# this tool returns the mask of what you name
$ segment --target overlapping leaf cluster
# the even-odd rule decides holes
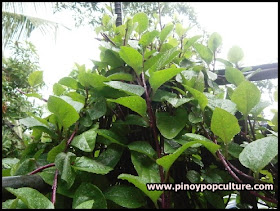
[[[278,142],[276,137],[278,133],[271,130],[268,135],[263,132],[265,129],[255,124],[261,119],[259,107],[264,105],[260,100],[261,93],[255,85],[244,77],[237,65],[244,55],[239,48],[231,49],[228,56],[229,61],[217,58],[217,52],[223,40],[216,32],[210,36],[207,46],[200,43],[200,36],[188,37],[188,29],[180,23],[173,25],[167,24],[162,30],[158,30],[144,13],[138,13],[132,19],[127,19],[123,25],[117,27],[104,16],[102,32],[107,35],[101,46],[100,61],[94,61],[95,67],[91,70],[77,64],[77,68],[67,77],[62,78],[53,87],[53,95],[48,98],[47,106],[51,114],[44,119],[34,116],[23,119],[20,122],[33,130],[34,143],[29,145],[24,157],[9,170],[11,175],[27,174],[36,168],[34,163],[44,166],[49,163],[54,163],[53,167],[46,169],[39,173],[46,183],[52,186],[58,169],[57,194],[60,198],[54,206],[58,207],[66,201],[70,201],[70,208],[185,208],[225,208],[227,203],[223,198],[234,191],[204,192],[200,193],[183,191],[179,193],[164,191],[147,191],[146,183],[226,183],[233,180],[218,158],[223,158],[236,164],[247,174],[249,170],[253,171],[256,181],[274,182],[277,176],[271,167],[277,164]],[[51,198],[52,194],[43,195],[25,188],[15,190],[10,188],[10,192],[17,196],[17,199],[6,201],[3,206],[7,208],[21,207],[38,208],[29,198],[36,196],[41,208],[54,208],[47,200]],[[225,75],[227,81],[233,84],[235,88],[220,87],[215,82],[218,73],[214,70],[216,61],[224,62],[226,68]],[[248,128],[248,119],[251,126],[254,122],[253,127]],[[270,195],[276,194],[271,190]],[[273,203],[266,202],[273,207]],[[200,62],[195,61],[195,56]]]

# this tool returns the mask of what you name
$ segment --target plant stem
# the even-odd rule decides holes
[[[245,130],[244,132],[246,136],[248,132],[247,133],[248,129],[248,127],[247,123],[248,125],[247,120],[247,116],[244,116]]]
[[[57,187],[58,173],[58,169],[56,169],[52,188],[53,189],[52,194],[52,203],[55,204],[56,200],[56,193]]]
[[[75,125],[75,128],[67,142],[66,146],[65,147],[64,152],[66,152],[68,148],[68,147],[71,143],[71,142],[74,138],[78,130],[78,128],[79,122],[77,121]]]
[[[253,137],[253,140],[256,140],[254,129],[254,128],[251,123],[250,118],[248,115],[249,126],[250,126],[251,133]]]
[[[28,94],[19,89],[15,89],[18,91],[22,94]],[[45,102],[49,102],[45,99],[43,98],[39,98]]]
[[[48,164],[44,166],[40,167],[33,171],[28,174],[28,175],[32,175],[37,173],[45,169],[56,165],[53,163],[49,164]]]

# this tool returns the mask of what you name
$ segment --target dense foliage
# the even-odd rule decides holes
[[[40,108],[34,106],[34,103],[31,103],[23,93],[37,92],[43,85],[42,80],[43,71],[39,71],[39,59],[34,46],[30,42],[22,43],[16,42],[11,48],[12,55],[8,58],[2,57],[2,145],[2,158],[7,157],[19,157],[20,149],[25,149],[23,141],[24,137],[22,133],[22,128],[18,124],[17,120],[27,117],[27,113],[29,112],[40,115]],[[34,81],[32,83],[32,76]]]
[[[34,115],[20,120],[21,124],[33,129],[33,142],[29,144],[20,161],[5,170],[14,175],[39,174],[46,183],[52,186],[52,192],[45,195],[31,188],[6,189],[17,197],[3,203],[3,208],[166,208],[225,208],[230,200],[234,200],[239,208],[257,207],[258,202],[270,207],[277,207],[278,181],[278,172],[276,166],[278,162],[278,130],[277,121],[269,122],[274,129],[269,130],[258,123],[265,120],[260,113],[268,105],[260,101],[261,93],[257,86],[244,77],[238,65],[243,56],[242,50],[236,46],[230,49],[227,60],[218,58],[217,52],[223,40],[218,33],[213,33],[209,38],[207,46],[200,43],[201,36],[188,37],[188,29],[179,22],[168,24],[161,30],[158,26],[158,20],[149,20],[145,13],[138,13],[132,18],[127,18],[123,25],[116,27],[112,18],[105,14],[102,19],[102,26],[98,29],[105,39],[101,44],[100,61],[94,61],[95,66],[91,71],[83,65],[77,65],[70,75],[59,80],[53,87],[53,94],[47,100],[48,109],[51,113],[47,118],[41,118]],[[227,183],[230,182],[243,183],[274,183],[274,191],[218,191],[212,192],[208,190],[202,192],[188,191],[147,191],[146,183],[198,184]],[[216,85],[217,74],[215,67],[216,62],[223,62],[226,68],[225,77],[234,87]]]

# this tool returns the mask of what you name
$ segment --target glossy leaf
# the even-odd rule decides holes
[[[93,173],[98,174],[104,175],[110,172],[110,171],[114,169],[110,167],[102,164],[103,163],[98,162],[95,160],[91,159],[87,157],[81,156],[83,157],[80,157],[76,158],[74,165],[72,167],[77,170],[89,172]]]
[[[169,35],[173,28],[173,25],[171,24],[166,26],[165,26],[160,33],[160,35],[159,35],[161,43],[163,43],[166,39],[168,35]]]
[[[240,132],[240,129],[237,118],[233,115],[226,111],[220,108],[215,108],[212,116],[211,123],[211,129],[214,134],[218,136],[227,144],[231,141],[234,136]]]
[[[8,188],[5,189],[7,190],[11,193],[16,196],[24,202],[24,204],[26,204],[29,209],[54,209],[54,206],[50,200],[38,191],[34,189],[28,187],[24,187],[16,189],[8,187]]]
[[[47,161],[52,162],[56,161],[55,160],[55,158],[59,153],[63,152],[66,146],[66,140],[63,141],[58,145],[52,148],[48,153],[47,157]]]
[[[141,36],[141,39],[139,40],[139,44],[141,44],[144,48],[149,45],[149,44],[153,42],[154,38],[158,36],[159,34],[160,33],[156,30],[154,30],[150,32],[147,32]]]
[[[261,95],[261,94],[258,88],[252,83],[248,81],[243,81],[234,91],[231,97],[231,99],[237,106],[238,110],[242,112],[244,116],[247,116],[250,112],[254,106],[255,106],[259,103]]]
[[[193,46],[200,56],[208,65],[212,62],[213,58],[213,54],[211,50],[207,47],[201,44],[197,43],[193,44]]]
[[[197,90],[185,85],[183,86],[185,87],[187,91],[189,91],[198,102],[202,111],[203,111],[206,106],[207,106],[208,102],[208,100],[206,96],[202,93]]]
[[[73,185],[75,178],[75,171],[72,169],[71,164],[75,159],[76,157],[76,155],[70,152],[65,153],[63,152],[62,152],[58,154],[55,159],[55,165],[61,174],[61,179],[62,179],[67,182],[68,187],[70,187]]]
[[[142,72],[142,56],[138,51],[131,47],[121,46],[121,49],[119,53],[120,57],[130,66],[133,68],[138,75]]]
[[[220,146],[216,144],[209,140],[205,140],[207,138],[202,138],[203,140],[198,140],[202,137],[195,137],[195,141],[190,141],[183,145],[179,148],[173,153],[163,157],[156,160],[157,164],[158,164],[164,167],[164,168],[167,173],[172,165],[181,154],[188,148],[195,144],[199,143],[203,145],[210,151],[215,153],[219,148]],[[192,134],[195,135],[197,134]]]
[[[120,174],[118,177],[118,179],[126,180],[131,183],[133,184],[147,195],[153,202],[156,206],[157,208],[157,201],[160,196],[163,192],[164,191],[148,191],[146,186],[146,182],[143,181],[140,177],[128,174]]]
[[[36,162],[34,158],[29,158],[24,160],[20,162],[19,162],[16,164],[11,168],[11,172],[10,172],[12,176],[22,175],[26,175],[32,171],[36,168],[35,162]]]
[[[245,78],[241,71],[235,68],[229,67],[227,67],[225,71],[225,76],[228,82],[229,82],[237,86],[245,80]]]
[[[130,150],[138,152],[144,154],[153,159],[156,155],[156,153],[154,149],[152,148],[150,144],[145,141],[135,141],[131,143],[128,146],[128,147]]]
[[[228,60],[233,63],[237,63],[243,59],[244,55],[243,50],[238,46],[234,46],[231,48],[230,49],[227,56]]]
[[[145,119],[138,115],[130,114],[125,117],[125,121],[121,121],[121,120],[115,123],[116,124],[134,125],[137,125],[143,127],[148,127],[149,125],[147,121]]]
[[[213,95],[209,94],[211,93],[207,93],[205,94],[208,100],[208,102],[207,106],[212,110],[213,110],[217,107],[222,109],[234,115],[236,113],[237,109],[236,104],[231,101],[232,100],[224,99],[218,99]]]
[[[146,13],[140,12],[142,13],[138,13],[133,16],[133,22],[136,23],[137,21],[138,25],[135,30],[136,30],[136,32],[140,34],[145,31],[148,27],[149,23],[149,21],[148,17]]]
[[[117,144],[110,144],[105,151],[100,154],[96,159],[97,162],[106,166],[113,168],[116,166],[120,159],[122,155],[123,151],[124,148],[121,146]]]
[[[60,84],[66,86],[75,90],[78,88],[78,84],[76,80],[74,78],[68,77],[64,77],[62,78],[57,82]]]
[[[43,71],[37,71],[33,72],[29,75],[28,80],[29,85],[32,87],[33,87],[42,83],[43,83]]]
[[[122,146],[127,143],[127,140],[123,137],[121,137],[116,134],[112,131],[104,129],[98,129],[97,132],[99,136],[102,136],[109,140],[110,142],[118,144]]]
[[[97,128],[95,127],[77,136],[75,136],[71,143],[71,145],[76,147],[85,152],[92,152],[95,146],[95,143],[97,134],[96,130]]]
[[[138,208],[144,206],[146,203],[146,201],[142,192],[138,189],[137,188],[123,185],[117,185],[110,187],[104,194],[106,199],[110,200],[123,207],[128,208]]]
[[[105,98],[101,97],[99,98],[97,98],[95,102],[91,104],[88,110],[87,111],[91,119],[91,120],[95,120],[101,117],[106,114],[107,108],[107,106]]]
[[[123,66],[123,61],[120,57],[118,53],[113,51],[113,50],[106,49],[104,55],[103,60],[102,58],[102,62],[106,62],[107,64],[111,66],[111,68],[115,68]]]
[[[156,123],[158,128],[160,132],[165,138],[170,139],[171,139],[178,135],[178,134],[185,126],[187,122],[188,118],[188,116],[186,110],[180,108],[176,110],[175,115],[170,115],[169,113],[165,112],[157,112],[156,115]]]
[[[58,121],[66,128],[70,127],[73,124],[79,119],[79,115],[75,108],[68,103],[64,100],[59,97],[55,96],[50,96],[47,103],[49,111],[53,113],[58,117]]]
[[[269,136],[252,142],[247,145],[246,146],[240,154],[239,156],[239,160],[243,166],[244,166],[250,169],[256,173],[260,172],[266,165],[268,165],[275,156],[278,155],[278,138],[274,136]]]
[[[108,82],[105,82],[103,83],[111,87],[116,89],[121,90],[129,94],[130,95],[136,95],[141,96],[144,92],[145,91],[143,87],[139,85],[130,84],[118,81],[112,81]]]
[[[163,84],[167,81],[174,77],[175,76],[182,71],[186,69],[184,68],[167,68],[169,69],[159,70],[161,71],[152,72],[150,75],[149,81],[152,88],[154,92]]]
[[[107,78],[111,80],[117,80],[132,81],[133,79],[133,78],[131,74],[119,72],[120,73],[115,73],[108,76]]]
[[[81,207],[81,204],[87,202],[86,205],[88,206],[91,205],[91,203],[93,207],[86,207],[89,209],[106,209],[107,207],[107,203],[105,198],[102,192],[99,188],[94,185],[90,183],[82,183],[77,189],[74,196],[72,205],[73,209],[77,209],[75,208]],[[92,203],[92,200],[94,201],[93,205]],[[85,205],[85,204],[83,205],[84,207]],[[90,200],[90,204],[89,202]]]
[[[216,32],[215,32],[211,34],[208,41],[208,45],[209,49],[213,50],[211,51],[214,52],[215,52],[221,44],[222,42],[222,37]]]
[[[108,101],[117,103],[122,105],[128,108],[144,117],[145,115],[146,117],[146,112],[147,108],[146,101],[142,98],[138,96],[130,96],[128,97],[122,97],[115,100],[111,99],[107,99]]]

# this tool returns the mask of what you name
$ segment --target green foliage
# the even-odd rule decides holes
[[[230,61],[220,60],[227,64],[225,79],[234,84],[231,89],[216,85],[217,74],[210,69],[210,65],[218,61],[216,58],[222,39],[216,32],[211,35],[206,46],[197,42],[200,36],[189,37],[188,28],[177,21],[166,25],[162,30],[158,30],[153,21],[145,13],[140,13],[133,17],[125,19],[124,25],[116,27],[111,16],[106,14],[98,31],[107,35],[110,40],[101,47],[100,61],[94,61],[95,67],[90,70],[83,65],[76,64],[76,68],[67,76],[58,81],[54,88],[54,94],[48,98],[47,104],[50,115],[44,118],[33,114],[20,120],[21,124],[33,130],[34,143],[28,144],[20,160],[4,160],[4,175],[14,175],[27,174],[37,167],[52,164],[39,174],[46,183],[53,187],[53,191],[69,201],[69,205],[74,209],[129,208],[226,208],[227,202],[222,198],[234,193],[243,200],[242,204],[255,206],[254,202],[249,202],[237,191],[232,190],[212,192],[208,190],[199,193],[186,191],[181,192],[157,190],[151,191],[147,190],[147,183],[155,184],[170,183],[174,184],[187,183],[228,183],[237,177],[243,181],[243,177],[230,167],[229,162],[246,175],[251,169],[256,175],[249,182],[257,182],[266,175],[269,182],[275,184],[278,175],[273,166],[278,163],[277,138],[278,134],[274,128],[267,130],[258,124],[265,120],[259,113],[267,105],[259,102],[261,93],[258,87],[248,80],[239,69],[230,63],[238,63],[234,51],[229,53]],[[28,197],[15,194],[18,198],[4,202],[3,207],[8,208],[32,207]],[[277,196],[273,189],[269,194],[270,202]],[[262,199],[270,208],[276,208],[275,204]],[[259,190],[255,192],[264,196],[268,192]],[[54,207],[58,209],[60,200],[58,196]],[[270,123],[276,128],[276,117]],[[46,195],[51,196],[56,193],[51,192]]]

